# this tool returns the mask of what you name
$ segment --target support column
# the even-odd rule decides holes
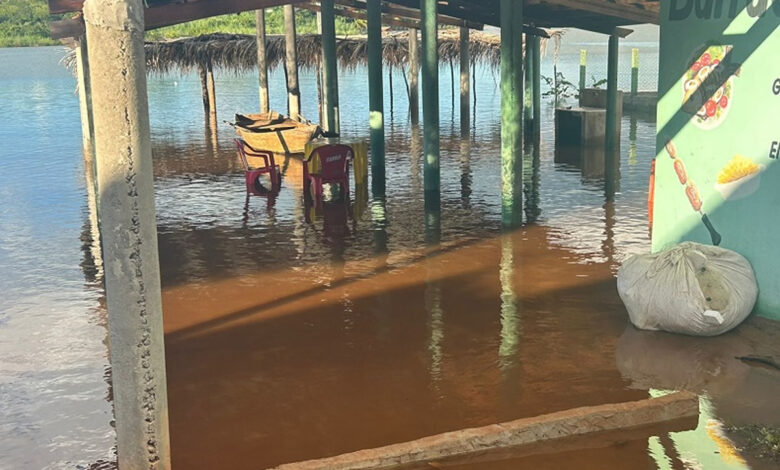
[[[372,193],[376,196],[385,194],[385,151],[384,128],[383,93],[382,62],[381,11],[381,0],[367,0],[367,45],[369,90],[371,163],[372,171]]]
[[[533,73],[533,115],[534,117],[532,129],[532,136],[535,142],[540,141],[541,123],[542,118],[541,107],[541,78],[540,69],[541,49],[540,44],[541,40],[539,36],[532,36],[532,42],[533,64],[532,63]]]
[[[414,28],[409,28],[408,33],[409,75],[409,102],[411,121],[413,125],[419,123],[419,92],[418,79],[420,71],[418,41],[418,30]]]
[[[639,48],[632,48],[632,59],[631,82],[631,95],[636,96],[638,92],[638,85],[639,63]]]
[[[260,113],[266,113],[270,111],[270,107],[268,83],[268,71],[266,53],[266,39],[265,16],[263,8],[255,11],[256,16],[257,40],[257,55],[259,83],[259,93]]]
[[[460,115],[461,135],[467,135],[470,127],[470,80],[469,76],[470,66],[470,31],[468,27],[460,27]]]
[[[436,0],[421,0],[422,46],[422,72],[424,140],[423,144],[424,166],[424,185],[425,197],[429,200],[429,193],[434,193],[435,197],[431,199],[431,204],[438,203],[440,187],[440,169],[439,156],[440,152],[439,105],[438,58],[438,43],[437,4]]]
[[[91,90],[89,65],[87,45],[87,41],[85,36],[81,36],[78,40],[78,45],[76,48],[76,57],[77,79],[79,102],[82,131],[82,145],[85,158],[89,159],[90,165],[94,164],[94,128],[91,98]]]
[[[526,33],[524,37],[524,101],[524,132],[532,130],[533,121],[534,117],[533,112],[533,61],[532,44],[533,40],[531,35]]]
[[[109,341],[118,460],[121,469],[170,470],[167,397],[160,280],[154,200],[153,171],[147,97],[144,43],[144,6],[142,0],[115,0],[111,2],[87,0],[83,6],[88,46],[94,120],[99,206],[99,217],[105,267],[104,275],[108,316]]]
[[[338,77],[337,71],[335,17],[334,8],[334,0],[321,0],[321,19],[322,33],[321,37],[322,47],[324,89],[323,87],[324,117],[323,128],[326,136],[331,137],[339,136],[340,132]]]
[[[199,73],[201,85],[202,93],[202,100],[204,111],[204,121],[207,127],[209,124],[210,117],[209,104],[209,96],[207,80],[207,74],[205,66],[199,66]]]
[[[285,51],[286,49],[285,62],[287,77],[288,109],[290,118],[298,121],[301,119],[300,112],[300,93],[298,77],[297,55],[296,50],[296,36],[295,15],[294,6],[289,4],[283,7],[285,32]]]
[[[605,178],[607,199],[611,199],[614,195],[616,188],[616,179],[619,143],[618,138],[619,113],[618,106],[618,91],[617,87],[619,38],[616,34],[609,35],[608,52],[607,91],[605,134]]]
[[[617,124],[619,119],[618,112],[618,86],[617,82],[618,74],[618,55],[619,37],[613,33],[609,38],[608,53],[607,90],[606,117],[606,146],[608,150],[614,150],[617,146]]]
[[[586,80],[587,58],[587,50],[583,49],[580,52],[580,60],[579,83],[579,92],[581,96],[586,87]]]
[[[212,63],[210,61],[207,65],[206,72],[207,96],[209,107],[209,126],[211,130],[216,130],[217,126],[217,112],[216,108],[215,85]]]
[[[522,107],[523,99],[522,42],[523,4],[512,0],[500,0],[501,50],[500,86],[501,96],[501,166],[502,188],[502,222],[504,226],[513,227],[522,223],[522,182],[523,154]]]

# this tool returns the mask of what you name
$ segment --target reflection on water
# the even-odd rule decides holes
[[[283,184],[277,197],[246,197],[241,164],[232,148],[230,129],[204,133],[197,76],[152,77],[149,87],[166,339],[173,464],[179,469],[258,468],[398,442],[440,432],[581,406],[646,398],[651,388],[688,388],[711,395],[712,415],[726,422],[752,422],[772,407],[765,398],[776,390],[775,377],[733,364],[726,352],[712,365],[709,356],[659,337],[634,336],[615,289],[614,274],[623,258],[650,248],[646,230],[646,183],[655,140],[653,122],[624,118],[620,175],[613,201],[606,201],[603,161],[559,162],[553,147],[552,125],[543,126],[540,145],[528,147],[522,164],[525,228],[502,234],[500,132],[496,83],[484,73],[474,82],[480,102],[469,139],[463,139],[452,109],[441,108],[441,198],[424,197],[422,179],[422,131],[410,125],[399,95],[387,126],[387,196],[370,197],[368,187],[355,185],[348,201],[306,207],[302,195],[302,164],[296,157],[281,160]],[[0,223],[3,298],[0,311],[0,412],[0,468],[48,468],[101,466],[112,459],[111,407],[106,379],[105,315],[94,238],[81,162],[78,111],[71,77],[55,67],[59,49],[30,49],[47,67],[30,97],[28,80],[2,78],[6,100],[0,101],[2,116],[24,113],[29,119],[0,128],[3,141],[39,143],[32,156],[52,170],[42,176],[30,172],[30,157],[2,147],[0,179],[4,207]],[[580,468],[656,468],[655,450],[682,428],[673,426],[646,434],[577,445],[522,458],[469,468],[563,468],[575,460]],[[342,128],[347,136],[367,135],[367,88],[362,70],[342,72]],[[226,117],[257,102],[254,77],[218,76],[219,114]],[[680,363],[688,355],[701,372],[679,377],[645,358]],[[303,74],[303,115],[316,116],[314,76]],[[731,335],[736,350],[752,344],[750,338]],[[284,109],[284,93],[272,93],[272,107]],[[0,50],[4,60],[24,60],[15,50]],[[282,74],[271,75],[272,90],[282,90]],[[683,459],[689,450],[677,439],[672,445]],[[551,123],[553,109],[546,107],[543,118]]]

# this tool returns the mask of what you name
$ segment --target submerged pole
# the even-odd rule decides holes
[[[375,195],[385,195],[385,153],[383,97],[381,17],[381,0],[367,0],[367,32],[368,78],[369,82],[370,134],[372,178],[372,191]]]
[[[580,59],[579,82],[579,90],[580,96],[585,89],[586,85],[586,80],[587,58],[587,50],[583,49],[580,52]]]
[[[208,126],[210,117],[209,104],[209,97],[207,81],[207,75],[206,68],[202,64],[199,68],[199,74],[201,85],[203,109],[204,109],[204,120]]]
[[[524,101],[524,130],[531,130],[532,128],[534,116],[533,113],[533,88],[534,84],[533,79],[533,48],[532,44],[533,40],[531,35],[527,33],[524,36]]]
[[[295,16],[294,5],[288,4],[283,7],[285,32],[285,62],[287,77],[288,106],[290,118],[297,121],[301,121],[300,110],[300,93],[298,77],[297,55],[296,50],[296,35]]]
[[[540,46],[541,40],[539,36],[532,36],[532,42],[533,62],[532,66],[533,70],[533,115],[534,117],[532,129],[532,136],[535,141],[539,141],[541,129],[541,75],[540,70],[541,48]]]
[[[88,56],[87,41],[85,36],[81,36],[78,40],[78,45],[76,48],[76,60],[77,80],[82,133],[82,145],[85,158],[88,158],[91,166],[94,162],[94,128],[91,97],[90,73]]]
[[[615,192],[616,182],[617,163],[619,142],[618,139],[618,129],[620,117],[618,107],[618,91],[617,86],[619,38],[616,34],[609,35],[608,50],[607,93],[605,132],[605,173],[606,191],[608,199],[611,199]]]
[[[510,228],[518,225],[522,222],[522,162],[523,140],[522,117],[523,90],[522,79],[522,42],[523,4],[512,0],[500,0],[501,50],[500,81],[501,103],[501,167],[502,189],[502,224]]]
[[[418,30],[414,28],[409,28],[408,35],[409,85],[409,102],[411,121],[413,125],[419,123],[419,90],[418,79],[420,71],[418,40]]]
[[[422,72],[424,139],[424,190],[426,194],[426,199],[429,199],[429,193],[435,193],[435,197],[430,198],[432,203],[438,203],[440,186],[440,169],[439,156],[440,150],[439,121],[438,45],[437,4],[436,0],[420,0],[422,26]]]
[[[144,6],[142,0],[114,0],[110,2],[87,0],[83,6],[88,44],[94,120],[99,206],[99,217],[105,269],[104,274],[107,307],[118,464],[123,469],[169,470],[170,466],[167,396],[160,279],[154,199],[153,171],[147,96],[144,42]]]
[[[470,81],[469,77],[470,65],[470,53],[469,49],[470,43],[470,31],[468,27],[460,27],[460,46],[459,50],[460,56],[460,115],[461,135],[467,135],[470,127]]]
[[[639,64],[639,48],[632,48],[632,58],[631,81],[631,95],[636,96],[638,92],[638,86]]]
[[[322,31],[321,36],[323,64],[323,79],[324,83],[323,94],[324,108],[325,106],[323,128],[326,136],[332,137],[340,135],[339,98],[336,53],[336,41],[334,0],[321,0],[321,23]]]
[[[259,84],[259,93],[260,113],[266,113],[270,111],[268,81],[268,71],[266,53],[266,38],[265,15],[263,8],[255,11],[256,19],[256,25],[257,31],[256,35],[257,45],[257,56]]]
[[[617,86],[618,64],[618,56],[619,38],[616,34],[609,35],[608,52],[607,91],[606,114],[606,146],[608,151],[614,150],[617,146],[617,123],[619,119],[618,112],[618,93]]]
[[[207,97],[209,106],[209,125],[210,129],[215,130],[217,126],[217,113],[216,106],[215,83],[212,64],[209,59],[206,70]]]

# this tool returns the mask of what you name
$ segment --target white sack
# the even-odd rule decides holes
[[[738,253],[720,247],[684,242],[669,250],[654,254],[630,257],[619,269],[617,279],[618,292],[628,311],[632,323],[638,328],[646,330],[659,330],[699,336],[712,336],[721,334],[734,328],[750,314],[757,298],[758,288],[752,268],[747,260]]]

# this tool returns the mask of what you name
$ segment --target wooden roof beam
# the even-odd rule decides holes
[[[421,19],[421,14],[419,9],[393,5],[388,2],[383,1],[381,5],[381,11],[389,15],[399,16],[420,21]],[[484,30],[484,24],[476,21],[448,16],[443,14],[437,15],[439,23],[452,26],[467,27],[471,29],[480,30]],[[367,6],[365,1],[361,0],[335,0],[336,4],[357,8],[365,10]]]
[[[394,15],[382,14],[382,24],[402,28],[412,28],[419,29],[421,26],[419,20]],[[362,20],[367,20],[366,11],[362,9],[349,7],[343,5],[337,4],[333,6],[336,15]],[[298,7],[317,12],[321,11],[321,4],[317,2],[301,3]]]
[[[152,6],[144,10],[145,16],[145,29],[150,30],[209,17],[273,7],[288,4],[298,4],[304,0],[197,0],[186,3],[169,3],[158,6]],[[71,37],[77,37],[84,33],[83,18],[78,17],[72,19],[50,22],[51,38],[60,39]],[[50,4],[54,2],[62,2],[55,5],[65,9],[65,0],[50,0]],[[71,8],[77,0],[67,0]]]
[[[659,24],[659,16],[658,12],[635,7],[636,4],[615,3],[602,0],[525,0],[525,6],[558,6],[573,10],[583,11],[593,13],[608,18],[622,20],[633,23],[646,23]]]

